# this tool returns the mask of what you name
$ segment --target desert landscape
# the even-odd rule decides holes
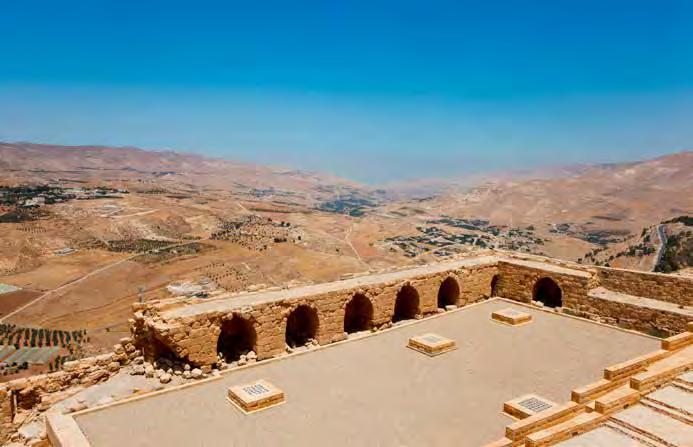
[[[5,287],[0,304],[1,322],[23,329],[85,333],[72,353],[62,346],[53,355],[75,356],[102,352],[127,333],[132,304],[177,296],[214,296],[229,292],[329,281],[351,274],[398,266],[419,265],[485,249],[511,250],[590,264],[687,275],[691,260],[693,195],[678,192],[693,190],[693,152],[683,152],[655,159],[622,164],[572,167],[547,172],[542,178],[513,177],[513,173],[496,173],[466,189],[453,181],[423,190],[386,189],[321,174],[208,159],[194,155],[124,148],[51,146],[5,142],[0,145],[0,226],[3,236],[0,248],[0,281]],[[16,348],[24,347],[25,339],[13,342]]]
[[[693,2],[247,2],[2,2],[0,31],[0,447],[290,447],[294,446],[463,447],[693,447],[693,57]]]

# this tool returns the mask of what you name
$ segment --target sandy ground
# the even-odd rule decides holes
[[[282,445],[477,446],[501,437],[505,425],[513,421],[501,413],[503,402],[527,393],[536,393],[558,403],[568,401],[571,388],[597,380],[605,366],[657,349],[658,340],[498,300],[491,301],[372,336],[336,345],[317,351],[268,362],[227,374],[220,380],[78,416],[77,422],[95,447],[160,445],[181,446],[278,446]],[[246,383],[260,378],[268,379],[285,391],[287,403],[250,415],[245,415],[226,401],[226,387]],[[457,340],[459,349],[431,359],[405,347],[408,337],[427,332],[434,332]],[[513,328],[490,320],[491,311],[507,307],[528,311],[534,318],[533,323]]]

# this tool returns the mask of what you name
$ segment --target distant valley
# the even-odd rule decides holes
[[[651,160],[608,165],[581,166],[518,174],[506,173],[482,175],[474,178],[371,187],[331,175],[211,159],[189,154],[145,151],[135,148],[69,147],[21,143],[0,143],[0,284],[0,314],[8,343],[27,328],[74,332],[69,347],[60,348],[65,359],[80,352],[100,352],[128,332],[126,326],[133,302],[186,294],[209,296],[251,288],[333,280],[348,274],[411,264],[421,264],[490,248],[513,250],[592,264],[689,275],[691,260],[691,218],[693,211],[693,152],[682,152]]]

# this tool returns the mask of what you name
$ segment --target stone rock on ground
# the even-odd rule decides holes
[[[45,427],[45,422],[37,420],[35,420],[19,428],[18,432],[24,439],[29,440],[40,439],[46,436]]]
[[[172,378],[171,374],[167,373],[163,373],[159,378],[160,382],[165,384],[171,382]]]
[[[191,377],[194,379],[198,379],[202,378],[203,373],[201,369],[197,368],[196,368],[191,371]]]
[[[130,372],[131,375],[144,375],[145,373],[145,368],[143,365],[139,364],[140,365],[135,365]]]

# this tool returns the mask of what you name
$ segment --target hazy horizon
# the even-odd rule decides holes
[[[458,177],[476,173],[586,163],[632,161],[690,149],[693,135],[693,33],[693,5],[684,1],[665,2],[585,2],[569,7],[549,2],[526,4],[458,2],[362,2],[350,3],[308,2],[290,6],[281,2],[256,6],[234,2],[189,8],[122,2],[116,5],[75,2],[68,5],[6,5],[0,21],[0,140],[72,145],[134,146],[150,150],[165,149],[250,162],[324,172],[371,184],[421,178]]]

